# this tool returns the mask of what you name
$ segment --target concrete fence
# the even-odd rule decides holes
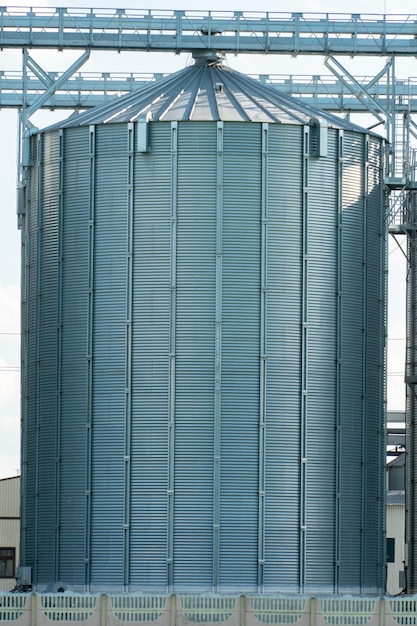
[[[91,626],[151,625],[156,626],[192,626],[205,624],[231,626],[258,626],[259,624],[276,626],[363,626],[367,623],[371,626],[417,626],[417,596],[391,598],[356,598],[352,597],[318,598],[297,596],[291,597],[273,596],[149,596],[132,594],[116,595],[66,594],[0,594],[0,623],[16,626],[50,626],[55,623],[63,626],[75,623]]]

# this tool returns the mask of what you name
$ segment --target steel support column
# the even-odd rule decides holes
[[[36,139],[37,151],[36,165],[37,187],[37,192],[36,207],[37,211],[36,236],[36,256],[37,260],[36,273],[36,322],[35,339],[36,351],[35,355],[36,363],[36,383],[35,390],[36,418],[33,455],[34,461],[34,479],[35,483],[34,490],[35,509],[34,524],[34,536],[38,537],[38,524],[40,509],[40,494],[39,483],[40,477],[39,464],[40,420],[41,413],[40,394],[40,386],[41,382],[40,371],[40,338],[42,283],[41,278],[42,256],[42,165],[43,137],[39,134]],[[35,541],[34,568],[34,577],[36,581],[38,577],[38,553],[40,546]]]
[[[408,314],[407,318],[406,363],[406,447],[407,451],[406,510],[406,543],[408,547],[406,578],[407,593],[417,593],[417,543],[416,539],[417,525],[417,513],[416,509],[417,503],[417,446],[417,195],[413,193],[408,204],[408,217],[407,221],[408,233],[408,249],[407,288],[407,308]]]
[[[95,126],[89,126],[89,230],[88,253],[88,295],[87,318],[87,349],[86,353],[87,371],[86,412],[86,480],[85,503],[85,522],[86,526],[84,555],[85,561],[85,586],[88,591],[91,580],[91,543],[92,487],[92,439],[93,417],[93,390],[94,378],[93,374],[94,342],[93,338],[94,324],[94,269],[95,247],[95,161],[96,141]]]
[[[308,233],[309,219],[309,169],[310,147],[310,128],[306,125],[303,129],[303,158],[302,207],[302,286],[301,309],[301,378],[300,401],[300,535],[299,541],[300,559],[299,586],[300,592],[304,592],[305,585],[307,517],[306,513],[307,497],[307,438],[308,416],[308,334],[309,318],[308,314],[309,306],[308,300],[309,284],[308,278],[309,266],[309,237]]]
[[[342,330],[343,308],[342,279],[343,250],[342,241],[343,209],[343,169],[344,147],[344,134],[343,130],[339,130],[338,135],[338,145],[337,168],[338,178],[337,201],[338,205],[337,210],[337,302],[336,343],[337,356],[336,359],[336,378],[337,382],[336,391],[336,408],[335,431],[336,451],[335,458],[336,462],[335,475],[335,572],[334,589],[337,594],[340,590],[341,543],[341,459],[342,437],[341,429],[342,427],[342,386],[343,382],[342,371]]]
[[[56,367],[56,441],[55,446],[56,450],[55,461],[55,500],[57,503],[61,502],[61,435],[62,405],[62,335],[63,331],[62,304],[63,264],[63,235],[64,231],[63,224],[64,198],[64,132],[61,128],[59,131],[59,168],[58,213],[57,224],[58,232],[58,245],[57,258],[58,262],[57,271],[57,344]],[[60,540],[60,509],[58,505],[55,508],[55,580],[60,580],[59,562]]]
[[[175,471],[175,428],[176,406],[176,323],[177,289],[177,238],[178,166],[178,122],[174,121],[171,125],[171,202],[170,225],[170,306],[169,329],[169,371],[168,394],[168,460],[167,493],[167,587],[169,591],[173,591],[174,581],[174,543]]]
[[[221,472],[221,427],[222,405],[222,353],[223,305],[222,301],[223,291],[223,151],[224,129],[223,122],[217,122],[217,171],[216,194],[216,258],[215,319],[215,362],[214,385],[214,414],[213,437],[214,441],[213,452],[213,591],[218,592],[220,583],[219,576],[220,550],[220,500]]]
[[[131,497],[131,429],[132,407],[132,319],[133,297],[133,222],[134,200],[134,141],[135,131],[133,123],[129,123],[127,130],[127,208],[126,221],[127,225],[126,248],[126,310],[125,333],[125,406],[124,416],[125,420],[124,431],[124,491],[123,548],[123,579],[124,590],[129,591],[130,577],[130,519]]]
[[[260,316],[260,380],[259,423],[259,479],[258,495],[259,499],[258,526],[259,531],[258,542],[258,591],[262,593],[264,584],[265,558],[265,509],[266,487],[266,405],[267,381],[267,329],[268,261],[268,169],[269,123],[262,123],[262,175],[261,240],[261,287],[260,301],[261,305]]]
[[[368,271],[367,262],[368,252],[367,248],[368,242],[368,189],[369,163],[368,159],[369,147],[369,135],[363,137],[362,169],[363,173],[362,204],[363,217],[362,247],[361,253],[362,259],[362,365],[361,432],[361,511],[361,546],[360,553],[362,557],[360,576],[360,589],[365,590],[366,572],[366,563],[364,556],[366,553],[367,531],[367,517],[366,513],[367,509],[367,457],[368,453],[367,448],[368,441],[367,434],[368,393],[367,384],[368,378],[367,374],[368,368],[368,326],[369,322],[368,315]]]

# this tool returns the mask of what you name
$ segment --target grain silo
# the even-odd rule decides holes
[[[344,120],[316,111],[222,65],[216,53],[197,57],[195,64],[159,82],[33,135],[23,231],[24,388],[22,565],[31,567],[37,589],[59,580],[71,589],[200,592],[381,592],[384,578],[383,521],[384,485],[383,409],[385,254],[383,195],[384,140]]]

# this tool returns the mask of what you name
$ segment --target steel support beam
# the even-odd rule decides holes
[[[380,123],[385,123],[389,117],[389,112],[382,107],[372,96],[367,90],[366,86],[361,85],[342,65],[342,64],[333,57],[330,56],[326,58],[325,63],[326,67],[336,76],[341,84],[345,86],[347,90],[351,92],[363,105],[365,110],[373,114]]]
[[[319,55],[338,54],[352,55],[361,54],[384,56],[417,54],[417,25],[414,15],[404,15],[400,18],[383,15],[316,13],[217,11],[175,11],[128,9],[58,8],[0,7],[0,48],[68,48],[79,49],[168,51],[175,52],[214,49],[235,53],[299,54],[300,52]]]
[[[96,106],[137,89],[144,88],[167,75],[160,73],[119,73],[75,72],[64,82],[58,72],[45,72],[28,54],[25,93],[27,106],[32,107],[45,90],[53,84],[55,88],[48,98],[43,100],[39,108],[56,109],[67,109],[88,108]],[[356,91],[365,92],[373,100],[376,110],[387,111],[391,106],[392,86],[386,78],[387,66],[375,77],[359,76],[354,79],[358,87],[355,91],[352,85],[347,86],[338,78],[325,75],[321,76],[266,74],[255,74],[250,76],[286,95],[302,98],[304,103],[325,110],[338,112],[349,111],[360,113],[370,111],[363,98],[357,98]],[[0,108],[15,108],[22,107],[24,102],[23,83],[23,71],[5,71],[0,71]],[[405,79],[395,79],[396,109],[401,112],[417,113],[417,77],[409,77]]]
[[[63,85],[67,82],[67,81],[88,59],[90,55],[89,50],[86,50],[61,76],[51,83],[44,93],[38,96],[38,97],[26,110],[26,117],[28,119],[47,102],[50,97]],[[28,58],[28,67],[29,65],[29,57]]]

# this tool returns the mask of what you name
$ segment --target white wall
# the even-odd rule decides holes
[[[15,567],[17,567],[19,560],[20,513],[20,476],[3,479],[0,480],[0,548],[15,548]],[[14,588],[16,583],[15,578],[0,578],[0,590],[5,591],[9,591]]]
[[[399,585],[399,572],[404,569],[405,551],[404,539],[405,517],[405,504],[387,504],[387,517],[386,521],[387,529],[386,534],[387,538],[395,538],[395,563],[387,563],[387,593],[394,596],[403,590]]]

